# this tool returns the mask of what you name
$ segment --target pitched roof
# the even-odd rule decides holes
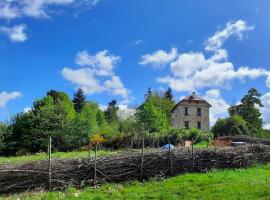
[[[208,104],[209,106],[210,107],[211,107],[211,103],[210,105],[206,100],[202,98],[197,96],[195,92],[194,91],[191,95],[187,96],[179,102],[173,107],[172,111],[176,110],[175,109],[180,103],[185,101],[192,102],[202,103],[203,102]]]

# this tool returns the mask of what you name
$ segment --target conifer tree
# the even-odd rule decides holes
[[[75,108],[76,112],[80,113],[86,102],[85,99],[84,93],[82,89],[80,88],[78,88],[78,89],[74,95],[74,97],[72,101],[74,105],[74,110]]]

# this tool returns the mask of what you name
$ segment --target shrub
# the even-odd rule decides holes
[[[241,116],[235,115],[233,116],[222,119],[218,119],[216,123],[212,128],[212,131],[214,135],[214,137],[224,136],[231,135],[251,135],[251,127],[249,127],[249,125]]]

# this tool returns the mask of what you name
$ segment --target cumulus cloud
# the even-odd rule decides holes
[[[156,68],[160,68],[164,66],[175,59],[177,55],[177,48],[172,48],[170,52],[167,52],[163,50],[158,50],[150,54],[146,54],[142,56],[140,63],[142,65],[151,65]]]
[[[48,14],[54,9],[52,8],[70,5],[85,5],[88,7],[92,7],[97,5],[99,1],[100,0],[2,0],[0,3],[0,18],[9,19],[13,19],[25,16],[29,17],[40,18],[47,18],[51,15]]]
[[[166,76],[157,78],[157,82],[168,84],[173,89],[177,91],[192,91],[204,88],[230,87],[233,80],[239,80],[243,82],[248,78],[253,80],[262,76],[267,76],[266,85],[270,88],[270,73],[268,70],[261,68],[252,68],[248,66],[242,66],[235,68],[234,64],[228,60],[228,51],[222,48],[223,43],[231,36],[235,35],[242,39],[243,33],[249,30],[253,29],[253,27],[247,25],[247,23],[241,20],[234,22],[229,22],[224,29],[216,33],[206,41],[205,48],[207,51],[211,51],[212,55],[207,55],[203,52],[190,52],[178,54],[175,59],[171,60],[168,64],[169,65],[171,74]]]
[[[4,91],[0,93],[0,108],[3,107],[5,107],[8,102],[15,99],[20,97],[22,95],[21,93],[16,91],[14,92],[9,93],[5,91]]]
[[[240,39],[242,39],[244,31],[245,32],[251,30],[255,27],[251,26],[248,26],[246,22],[242,20],[237,20],[239,21],[232,22],[228,22],[223,30],[217,32],[206,41],[205,46],[205,50],[210,51],[215,51],[221,48],[221,47],[226,40],[230,37],[234,35],[238,37]]]
[[[134,116],[136,112],[136,109],[128,107],[129,106],[121,104],[117,107],[119,107],[119,109],[117,113],[117,115],[118,115],[120,119],[124,120],[126,119]]]
[[[27,40],[28,38],[25,32],[27,28],[28,27],[24,24],[19,24],[21,25],[16,25],[12,27],[10,27],[0,26],[0,33],[1,33],[9,37],[11,41],[16,42],[23,42]]]
[[[121,58],[112,54],[110,54],[108,50],[104,50],[92,55],[85,51],[81,51],[76,55],[75,62],[79,67],[78,69],[63,68],[61,72],[62,75],[65,79],[70,81],[78,87],[82,88],[86,94],[92,94],[106,92],[113,96],[118,96],[122,97],[125,102],[129,101],[133,97],[130,97],[130,92],[124,85],[120,77],[115,74],[114,70],[117,64],[120,62]]]
[[[113,70],[114,68],[121,59],[119,56],[111,55],[109,54],[108,50],[105,50],[98,52],[94,55],[90,55],[87,51],[82,51],[77,54],[75,59],[75,63],[80,66],[85,67],[89,67],[99,76],[109,76],[113,75]]]
[[[129,93],[128,89],[126,89],[119,76],[112,76],[111,79],[105,81],[103,85],[104,85],[105,89],[111,93],[112,95],[116,96],[118,95],[123,97],[124,98],[128,98]]]
[[[261,97],[262,105],[263,103],[264,107],[260,108],[264,122],[264,128],[269,129],[270,129],[270,94],[269,92],[265,94]]]
[[[218,118],[222,118],[228,115],[227,109],[229,108],[229,104],[223,99],[220,93],[220,90],[218,89],[211,89],[207,91],[206,91],[205,95],[202,97],[209,102],[212,106],[210,109],[210,122],[213,126]]]
[[[62,75],[65,79],[70,81],[75,84],[79,87],[83,89],[85,93],[89,94],[100,93],[104,91],[104,87],[103,87],[98,79],[96,79],[96,78],[93,71],[92,70],[88,68],[74,69],[67,68],[63,68],[61,72]]]

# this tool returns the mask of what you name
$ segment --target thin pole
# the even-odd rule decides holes
[[[90,160],[91,156],[91,141],[89,139],[88,148],[88,157]]]
[[[172,177],[173,173],[173,164],[172,159],[171,148],[171,144],[169,139],[169,149],[170,163],[170,174]]]
[[[144,137],[143,135],[142,142],[142,149],[141,160],[140,175],[140,181],[142,181],[143,168],[144,156]]]
[[[192,146],[192,164],[194,170],[194,146],[193,142],[194,144],[194,139],[192,137],[192,144],[191,142]]]
[[[52,176],[51,170],[52,172],[51,165],[51,137],[49,137],[48,152],[48,177],[49,181],[48,179],[49,187],[49,191],[51,191],[51,174]]]
[[[97,171],[97,161],[96,163],[97,157],[97,142],[95,145],[95,153],[94,166],[94,185],[96,185]]]

